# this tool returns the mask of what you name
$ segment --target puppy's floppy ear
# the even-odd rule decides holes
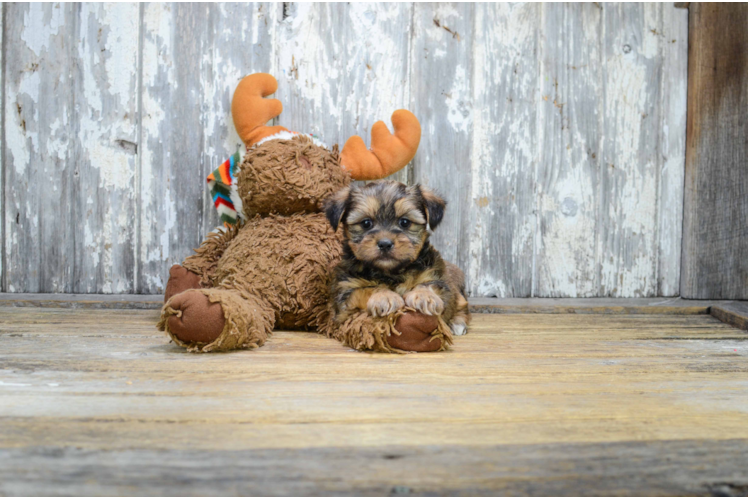
[[[429,188],[419,185],[418,185],[425,207],[426,212],[427,224],[433,231],[442,221],[446,207],[446,201]]]
[[[336,231],[345,212],[350,194],[351,190],[350,186],[339,191],[327,199],[324,204],[324,208],[325,214],[331,225],[334,231]]]

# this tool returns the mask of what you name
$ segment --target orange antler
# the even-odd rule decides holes
[[[248,147],[264,138],[282,131],[288,131],[282,126],[264,126],[268,121],[277,116],[282,112],[283,107],[280,101],[276,99],[262,99],[274,93],[277,89],[277,81],[273,76],[265,73],[254,73],[242,79],[234,93],[232,101],[232,112],[234,124],[239,135]]]
[[[376,122],[372,128],[371,150],[367,149],[360,136],[352,136],[347,140],[341,154],[341,162],[343,167],[347,169],[355,180],[371,180],[383,178],[396,172],[406,165],[414,156],[417,150],[421,134],[421,128],[416,116],[403,108],[394,112],[391,119],[395,131],[394,135],[390,133],[385,124],[381,121]]]

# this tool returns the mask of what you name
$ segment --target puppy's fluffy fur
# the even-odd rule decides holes
[[[439,225],[444,215],[446,202],[428,188],[419,185],[407,186],[394,180],[375,183],[369,183],[362,187],[350,186],[342,190],[325,202],[325,213],[335,231],[341,225],[344,238],[342,259],[335,271],[331,295],[334,301],[336,318],[341,323],[356,311],[364,310],[373,316],[387,316],[406,306],[428,315],[440,315],[456,335],[465,334],[469,318],[468,305],[465,295],[463,273],[458,267],[443,260],[438,252],[429,242],[429,233]]]

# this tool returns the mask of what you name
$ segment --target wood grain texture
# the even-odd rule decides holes
[[[740,496],[745,494],[746,440],[676,440],[670,441],[578,444],[471,446],[431,446],[422,448],[388,445],[366,448],[263,449],[242,451],[208,450],[104,450],[92,453],[88,450],[53,446],[0,450],[0,492],[7,496],[36,495],[143,495],[350,496],[614,496]]]
[[[411,109],[423,124],[419,150],[414,160],[414,182],[423,183],[442,194],[448,204],[445,218],[432,240],[445,259],[468,271],[471,261],[469,242],[474,223],[471,217],[471,186],[473,173],[470,166],[473,130],[473,62],[471,56],[474,39],[474,5],[467,3],[415,3],[413,18],[413,43],[411,61]]]
[[[602,84],[601,44],[603,20],[607,6],[601,8],[594,4],[545,4],[542,11],[539,62],[538,134],[535,207],[538,220],[535,237],[536,253],[534,286],[533,295],[544,297],[590,297],[599,295],[599,264],[596,253],[599,228],[601,160],[600,141],[603,133]]]
[[[6,43],[4,26],[5,22],[6,7],[3,3],[0,7],[0,292],[4,292],[6,288],[5,269],[7,267],[5,245],[6,220],[5,213],[6,209],[5,200],[5,156],[4,152],[6,148],[5,133],[5,66],[5,51]]]
[[[75,119],[71,146],[77,157],[67,165],[73,168],[74,187],[72,196],[74,220],[71,227],[75,261],[69,286],[77,293],[134,293],[136,219],[138,198],[136,186],[137,180],[139,33],[140,17],[138,4],[82,4],[76,5],[76,21],[75,38],[65,41],[73,48],[72,73],[74,112],[69,114]],[[61,216],[58,205],[47,217],[52,225]],[[44,241],[45,245],[56,245],[51,241]]]
[[[717,304],[710,307],[710,314],[716,318],[737,328],[748,331],[748,302],[729,302],[725,304]]]
[[[748,35],[745,28],[748,22],[748,4],[692,3],[689,8],[688,129],[687,139],[681,296],[692,298],[719,298],[748,299],[748,160],[748,125],[745,118],[748,113]]]
[[[433,238],[445,257],[463,267],[472,296],[525,297],[647,297],[676,295],[679,291],[685,126],[686,11],[669,4],[272,4],[143,4],[139,6],[12,4],[5,8],[3,199],[3,290],[19,292],[162,293],[170,264],[181,261],[218,222],[203,179],[242,144],[231,124],[230,98],[241,76],[258,70],[276,74],[285,111],[275,122],[341,146],[354,133],[368,141],[372,124],[401,107],[414,110],[424,130],[420,149],[411,165],[392,177],[405,182],[421,182],[439,190],[449,201],[447,217]]]
[[[661,6],[662,12],[662,26],[658,40],[661,53],[662,71],[660,95],[661,103],[660,120],[660,137],[658,143],[660,157],[658,161],[660,167],[658,197],[658,235],[657,294],[661,296],[674,296],[680,294],[681,263],[683,220],[683,202],[685,169],[686,139],[685,135],[687,90],[688,57],[688,11],[664,2]]]
[[[467,206],[469,239],[462,242],[469,245],[468,277],[473,295],[482,296],[531,297],[535,252],[535,193],[536,141],[527,131],[536,131],[538,66],[537,62],[539,33],[537,22],[540,16],[541,4],[483,4],[474,4],[473,77],[471,167],[471,188]]]
[[[603,494],[667,494],[704,493],[746,484],[748,351],[745,333],[708,316],[622,315],[476,315],[470,335],[457,339],[451,352],[404,356],[360,353],[312,333],[277,332],[261,350],[213,355],[187,355],[154,329],[157,311],[105,311],[0,307],[0,491],[5,494],[60,493],[72,494],[186,492],[279,494],[283,493],[362,492],[386,494],[396,487],[439,494],[594,491]]]
[[[186,257],[200,243],[204,189],[202,157],[203,131],[200,126],[200,110],[204,101],[200,86],[200,63],[202,59],[204,31],[200,29],[209,12],[207,6],[194,4],[165,4],[149,3],[142,6],[142,29],[141,110],[142,122],[139,141],[140,169],[139,183],[140,207],[138,225],[138,292],[163,290],[168,276],[164,269]]]
[[[605,296],[651,296],[657,294],[658,223],[657,202],[661,160],[658,146],[661,141],[661,99],[662,57],[660,45],[665,43],[661,25],[662,7],[658,4],[616,4],[605,6],[603,28],[605,35],[602,55],[606,63],[603,70],[602,113],[604,118],[601,162],[598,261],[600,268],[599,294]],[[683,12],[671,10],[671,14]]]
[[[74,290],[76,184],[80,173],[76,168],[78,157],[76,138],[77,120],[74,101],[75,87],[74,72],[78,49],[70,41],[77,40],[78,6],[73,4],[8,4],[5,8],[5,39],[15,41],[5,47],[4,131],[5,135],[4,161],[5,187],[5,291],[69,292]]]
[[[359,135],[370,145],[370,129],[378,120],[383,120],[392,132],[390,117],[395,110],[408,107],[410,91],[409,64],[412,6],[406,3],[318,4],[294,3],[276,7],[282,10],[282,19],[279,25],[276,42],[277,74],[279,89],[276,95],[284,104],[284,112],[276,122],[290,129],[316,134],[329,146],[337,144],[342,148],[346,140],[353,135]],[[404,182],[408,180],[408,167],[390,177]]]

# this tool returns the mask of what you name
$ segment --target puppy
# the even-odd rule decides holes
[[[466,333],[469,316],[462,271],[456,266],[443,260],[438,251],[428,242],[430,232],[441,223],[447,203],[429,189],[420,185],[408,186],[392,180],[375,183],[369,183],[362,187],[349,186],[328,199],[325,204],[325,213],[334,231],[341,225],[344,239],[342,260],[335,270],[331,295],[334,301],[336,320],[341,323],[357,311],[366,311],[377,318],[387,316],[406,306],[427,315],[441,316],[457,336]]]

